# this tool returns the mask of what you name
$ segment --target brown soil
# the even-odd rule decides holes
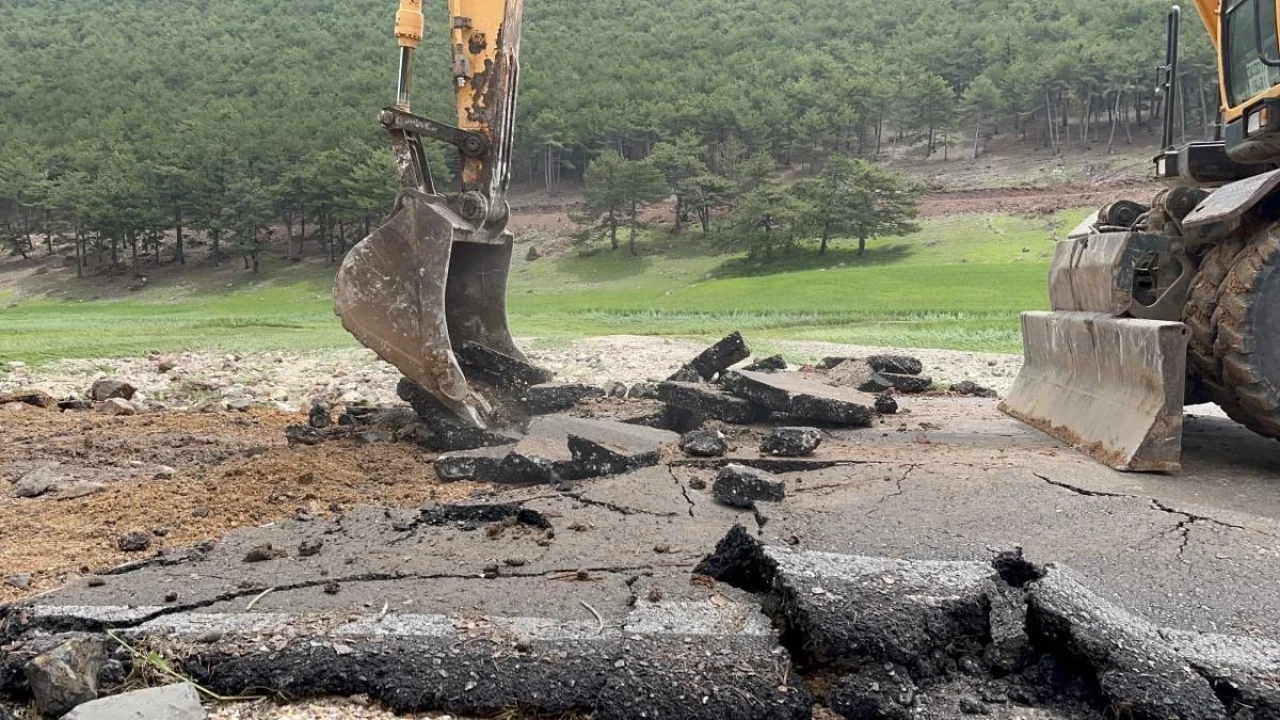
[[[23,573],[33,576],[28,589],[0,583],[0,603],[59,587],[70,578],[140,559],[158,550],[218,538],[233,528],[261,525],[287,518],[302,510],[317,516],[367,503],[416,508],[426,497],[448,502],[471,494],[478,486],[466,483],[443,485],[436,479],[430,461],[435,457],[405,443],[365,444],[355,440],[337,440],[315,447],[286,446],[283,428],[302,421],[299,415],[268,411],[246,415],[222,413],[158,413],[126,418],[110,418],[84,413],[31,410],[5,417],[4,440],[0,445],[0,477],[7,473],[13,481],[25,468],[55,459],[73,460],[78,479],[109,483],[101,492],[73,499],[19,499],[6,492],[0,502],[0,580]],[[165,527],[164,537],[152,536],[148,553],[124,553],[116,548],[117,537],[132,530],[151,531]],[[172,480],[153,480],[158,458],[172,461],[177,473]],[[193,437],[199,442],[188,454],[174,453],[175,437],[183,444]],[[69,448],[86,448],[77,458]]]
[[[1014,214],[1050,214],[1064,210],[1093,206],[1099,207],[1121,199],[1148,203],[1162,187],[1145,182],[1137,183],[1126,182],[1093,186],[1066,186],[1047,188],[1000,188],[936,192],[923,195],[920,204],[920,216],[927,217],[993,212],[1002,212]]]

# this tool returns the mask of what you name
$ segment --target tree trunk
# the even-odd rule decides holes
[[[295,258],[301,259],[303,252],[306,235],[306,219],[305,204],[300,204],[299,212],[300,232]]]
[[[617,226],[618,225],[615,210],[610,207],[607,223],[609,227],[611,244],[611,249],[616,251],[618,249]]]
[[[630,210],[628,218],[629,226],[629,248],[631,256],[638,256],[636,245],[638,203],[633,200],[630,205]]]
[[[77,278],[83,277],[84,265],[84,244],[83,229],[77,221],[75,231],[75,241],[77,268]]]
[[[220,230],[215,228],[210,231],[210,237],[212,244],[212,255],[215,265],[219,265],[221,260],[220,243]]]
[[[830,230],[829,225],[824,224],[821,237],[819,255],[824,256],[827,252],[830,235]]]
[[[132,273],[134,278],[140,278],[138,254],[138,240],[136,231],[129,231],[128,235],[131,247],[132,267]]]
[[[292,211],[287,211],[284,216],[287,234],[286,255],[286,259],[291,261],[294,259],[293,248],[294,243],[293,226],[293,215]]]
[[[176,234],[175,258],[181,265],[185,265],[185,252],[183,220],[180,209],[175,209]]]
[[[978,159],[979,155],[979,145],[981,122],[981,113],[980,109],[975,109],[975,127],[973,153],[973,159]]]
[[[858,256],[865,256],[866,246],[866,238],[859,237],[858,240]]]
[[[1116,97],[1113,106],[1109,106],[1108,113],[1110,117],[1111,125],[1107,148],[1108,155],[1113,154],[1114,141],[1116,132],[1118,116],[1122,95],[1122,91],[1117,91]]]

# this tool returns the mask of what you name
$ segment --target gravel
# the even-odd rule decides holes
[[[229,400],[245,398],[287,411],[308,410],[314,397],[337,405],[342,397],[359,397],[370,404],[397,403],[396,386],[401,374],[367,350],[332,350],[300,354],[276,352],[249,353],[238,357],[201,352],[151,358],[64,360],[37,367],[25,367],[0,376],[0,392],[39,389],[59,398],[78,394],[103,375],[128,381],[137,388],[136,405],[160,404],[170,409],[220,407]],[[578,382],[600,385],[614,380],[630,384],[661,381],[677,371],[686,361],[706,348],[706,341],[619,335],[582,339],[549,347],[529,338],[519,340],[533,362],[556,373],[556,382]],[[942,387],[969,380],[1006,395],[1022,362],[1020,356],[939,350],[911,350],[909,354],[920,359],[924,370]],[[771,350],[777,350],[796,365],[831,356],[864,356],[895,353],[894,349],[801,341],[767,341]],[[161,372],[161,367],[176,362],[170,371]]]

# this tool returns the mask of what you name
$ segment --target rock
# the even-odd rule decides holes
[[[101,403],[98,407],[99,412],[111,416],[131,416],[137,414],[137,408],[127,400],[120,398],[112,398]]]
[[[430,431],[428,436],[414,438],[421,447],[438,452],[470,450],[483,447],[506,445],[516,442],[519,438],[511,433],[478,429],[462,421],[425,390],[407,378],[402,378],[397,387],[397,394],[411,405],[416,413]]]
[[[106,483],[90,481],[78,481],[58,491],[55,497],[59,500],[66,500],[79,498],[105,491],[109,487]]]
[[[135,530],[125,533],[117,538],[116,545],[119,550],[125,552],[140,552],[148,550],[151,544],[151,539],[149,534],[140,530]]]
[[[99,637],[84,636],[70,639],[37,656],[26,665],[25,673],[37,710],[46,717],[59,717],[69,712],[77,706],[96,699],[98,695],[98,677],[106,660],[106,652],[103,640]]]
[[[158,480],[170,480],[174,478],[176,474],[176,470],[171,467],[162,465],[157,467],[153,475],[153,479]]]
[[[537,417],[531,423],[528,434],[502,459],[496,474],[496,482],[558,484],[566,480],[576,480],[611,475],[657,464],[661,458],[662,446],[677,442],[679,436],[667,431],[609,420],[578,418],[558,415]]]
[[[874,394],[884,392],[893,388],[893,384],[876,371],[863,360],[852,359],[844,361],[828,370],[826,378],[829,384],[845,387],[852,387],[862,392]]]
[[[740,333],[734,332],[705,350],[669,379],[673,381],[690,382],[698,379],[709,380],[733,365],[750,357],[750,351]],[[691,378],[688,369],[697,374],[698,378]]]
[[[355,390],[351,390],[344,393],[339,397],[338,402],[344,405],[358,405],[364,403],[364,398],[361,393]]]
[[[1022,547],[1017,547],[1013,550],[999,552],[992,561],[992,567],[1007,584],[1014,587],[1022,587],[1031,582],[1044,578],[1048,571],[1044,567],[1031,562],[1025,559]]]
[[[906,669],[898,665],[867,662],[856,675],[843,677],[833,690],[830,699],[830,708],[841,717],[851,720],[907,720],[912,717],[911,707],[915,704],[916,687]]]
[[[40,468],[31,471],[21,476],[15,486],[14,493],[17,498],[34,498],[62,488],[70,481],[69,477],[59,472],[55,466]]]
[[[7,403],[0,406],[0,413],[9,414],[16,414],[24,412],[28,409],[28,406],[22,403]]]
[[[785,499],[785,488],[783,483],[770,473],[738,464],[730,464],[720,470],[713,485],[713,495],[718,501],[735,508],[754,509],[756,501],[778,502]]]
[[[166,358],[160,360],[157,365],[158,371],[161,373],[167,373],[179,367],[179,364],[177,360],[172,358]]]
[[[920,375],[923,371],[923,365],[920,360],[913,357],[900,355],[872,355],[866,359],[867,364],[871,366],[876,372],[907,375]]]
[[[251,398],[234,398],[225,403],[226,408],[230,411],[237,412],[246,412],[254,407],[255,401]]]
[[[667,381],[658,385],[658,398],[669,405],[690,412],[697,418],[709,417],[731,423],[746,424],[762,421],[768,418],[768,410],[753,402],[726,392],[718,387],[702,383],[690,383]],[[689,424],[701,424],[695,421]]]
[[[899,411],[899,406],[895,398],[891,395],[885,394],[880,394],[875,399],[875,408],[877,412],[883,415],[890,415],[895,414]]]
[[[772,372],[785,370],[789,367],[782,355],[774,355],[753,363],[743,368],[749,371],[760,372]]]
[[[85,703],[64,716],[61,720],[203,720],[208,716],[201,704],[197,690],[190,683],[180,683],[160,687],[137,690]]]
[[[696,477],[689,480],[688,485],[690,489],[700,491],[704,490],[708,487],[706,481]]]
[[[800,457],[809,455],[816,451],[822,440],[822,433],[815,428],[805,427],[777,427],[763,441],[760,450],[763,454],[786,457]]]
[[[842,356],[830,356],[823,358],[816,363],[816,368],[823,370],[830,370],[843,363],[851,361],[857,362],[861,359]]]
[[[328,404],[319,399],[314,399],[311,404],[308,419],[308,423],[311,428],[322,429],[329,427],[332,423],[331,410]]]
[[[932,378],[927,376],[882,372],[877,375],[889,382],[895,390],[905,393],[914,394],[926,392],[932,389],[933,385]]]
[[[25,589],[29,587],[33,576],[24,573],[8,577],[5,582],[11,586],[20,589]]]
[[[318,539],[313,540],[302,540],[297,551],[299,557],[311,557],[319,554],[325,541]]]
[[[19,403],[33,406],[41,408],[50,408],[57,404],[57,401],[46,393],[40,390],[27,390],[13,393],[0,393],[0,405],[4,405],[12,403]]]
[[[623,398],[627,397],[629,390],[628,386],[624,383],[617,381],[612,381],[605,385],[606,396],[610,398]]]
[[[703,382],[703,379],[695,369],[687,365],[682,367],[669,377],[667,381],[687,383],[698,383]]]
[[[58,402],[57,405],[60,410],[65,411],[83,411],[92,409],[93,406],[92,401],[86,400],[71,399]]]
[[[535,415],[546,415],[570,409],[580,401],[591,398],[603,398],[607,394],[604,389],[597,386],[579,383],[545,383],[538,385],[530,386],[524,394],[523,398],[530,412]]]
[[[319,445],[326,439],[326,435],[322,432],[308,425],[292,425],[285,428],[285,437],[289,445],[299,444],[309,446]]]
[[[835,387],[798,377],[794,374],[770,374],[745,371],[729,371],[723,378],[724,385],[731,392],[780,414],[799,420],[849,426],[870,426],[875,414],[873,397],[847,388]]]
[[[681,450],[690,455],[697,457],[721,457],[727,452],[727,445],[724,435],[719,430],[706,429],[696,430],[685,434],[680,440],[679,446]]]
[[[269,543],[265,543],[251,548],[243,558],[243,562],[248,563],[253,563],[269,561],[285,556],[287,553],[282,550],[276,549]]]
[[[94,382],[89,392],[90,399],[99,402],[115,399],[132,400],[137,388],[126,382],[104,378]]]
[[[506,386],[525,387],[550,383],[554,374],[534,365],[523,359],[513,357],[468,340],[458,348],[455,354],[466,375],[470,377],[476,375],[495,384]]]
[[[433,463],[438,478],[443,482],[470,481],[488,483],[499,482],[499,470],[504,459],[516,446],[513,444],[453,452],[441,454]]]
[[[658,384],[654,383],[645,382],[632,385],[628,393],[627,397],[634,399],[656,399],[658,396]]]
[[[991,389],[966,380],[952,385],[950,390],[954,393],[984,398],[998,398],[997,392]]]
[[[572,464],[570,468],[561,470],[559,474],[563,479],[575,480],[627,473],[645,467],[655,466],[660,462],[663,446],[674,443],[679,439],[677,435],[668,431],[607,420],[590,419],[568,435],[568,443]]]

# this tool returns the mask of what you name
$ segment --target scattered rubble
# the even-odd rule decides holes
[[[203,720],[208,716],[201,704],[199,695],[194,686],[188,683],[180,683],[158,687],[141,689],[81,704],[61,719],[65,720]]]
[[[123,552],[142,552],[148,550],[151,545],[151,538],[149,534],[144,531],[138,530],[133,530],[122,535],[117,539],[116,544],[119,550]]]
[[[927,392],[933,388],[933,379],[927,376],[883,372],[879,372],[879,377],[888,381],[892,388],[900,392],[911,394],[917,394]]]
[[[583,400],[606,397],[606,391],[602,387],[580,383],[546,383],[528,387],[523,397],[529,411],[532,415],[545,415],[568,410]]]
[[[865,360],[876,372],[901,375],[921,375],[923,371],[923,365],[919,359],[913,357],[901,355],[872,355]]]
[[[707,418],[715,419],[737,424],[748,424],[765,420],[769,417],[769,411],[761,405],[739,396],[729,393],[717,386],[708,384],[667,381],[658,386],[658,398],[672,407],[687,411],[690,417],[686,424],[699,425]]]
[[[439,456],[435,465],[438,476],[449,481],[464,480],[500,483],[551,484],[616,474],[658,464],[661,456],[661,447],[678,441],[678,436],[668,431],[609,420],[573,417],[562,415],[548,415],[534,418],[524,436],[515,444],[484,449],[449,453]]]
[[[137,409],[132,403],[125,399],[117,397],[106,400],[98,405],[99,412],[111,416],[131,416],[137,414]]]
[[[24,390],[19,392],[7,393],[0,393],[0,406],[6,405],[12,403],[19,403],[45,409],[52,407],[57,404],[56,400],[46,393],[40,390]]]
[[[132,400],[136,392],[136,387],[124,381],[105,379],[95,381],[89,390],[89,396],[93,401],[100,402],[116,399]]]
[[[457,350],[456,355],[461,366],[469,378],[478,377],[491,383],[521,387],[535,386],[550,383],[554,377],[552,373],[523,360],[517,359],[474,342],[467,341]]]
[[[896,399],[890,394],[881,394],[875,397],[875,408],[877,412],[883,415],[892,415],[897,413],[899,409],[899,405]]]
[[[768,372],[783,371],[788,369],[788,364],[782,355],[775,355],[759,360],[745,367],[745,370],[757,372]]]
[[[677,382],[688,382],[709,381],[733,365],[750,357],[750,351],[740,333],[734,332],[705,350],[668,379]]]
[[[719,457],[724,455],[728,449],[724,434],[718,430],[710,429],[690,431],[682,436],[679,443],[680,449],[690,455],[697,457]]]
[[[998,397],[998,393],[994,390],[967,380],[952,385],[950,389],[952,393],[977,397],[994,399]]]
[[[328,428],[332,423],[331,409],[327,403],[320,399],[316,399],[311,402],[308,418],[308,423],[311,428],[320,429]]]
[[[49,466],[35,469],[21,476],[14,487],[14,496],[21,498],[34,498],[60,489],[70,482],[70,478],[58,470],[58,463]]]
[[[854,427],[870,426],[875,416],[875,401],[873,397],[844,388],[835,387],[789,374],[769,374],[746,371],[729,371],[723,378],[724,386],[734,394],[747,398],[789,419]]]
[[[754,509],[757,502],[780,502],[786,498],[785,484],[771,473],[739,464],[729,464],[720,470],[712,487],[713,496],[720,502],[733,507],[748,509]]]
[[[807,427],[777,427],[764,439],[759,451],[763,454],[785,457],[803,457],[813,454],[821,444],[822,434],[818,429]]]
[[[46,717],[61,717],[78,705],[97,699],[99,675],[106,661],[105,639],[99,636],[82,635],[70,637],[53,637],[49,640],[57,644],[38,654],[25,665],[25,678],[37,710]]]

